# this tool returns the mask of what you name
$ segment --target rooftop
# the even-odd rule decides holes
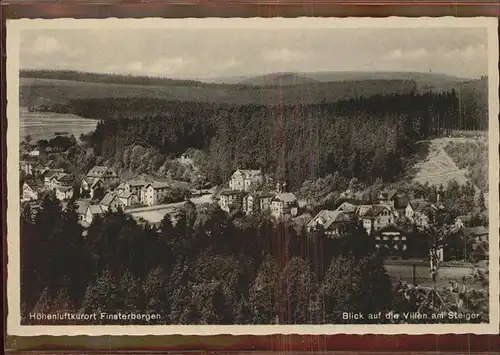
[[[151,186],[154,188],[152,189],[160,189],[169,188],[170,186],[170,184],[166,182],[162,182],[154,181],[156,182],[147,183],[146,187]]]
[[[61,186],[56,189],[62,192],[64,192],[74,189],[70,186]]]
[[[100,203],[101,205],[105,206],[109,206],[113,200],[116,196],[115,194],[108,192],[103,198]]]
[[[37,179],[27,179],[29,180],[25,180],[25,182],[28,186],[33,187],[40,187],[44,186],[43,182],[41,180]]]
[[[104,212],[101,206],[99,205],[90,205],[89,204],[88,209],[90,209],[91,214],[103,214]]]
[[[432,205],[428,202],[423,200],[414,200],[409,203],[413,210],[418,211],[425,211],[431,209]]]
[[[87,210],[90,204],[88,201],[85,201],[79,200],[75,202],[77,206],[77,212],[78,214],[82,214],[86,213]]]
[[[293,202],[297,201],[297,200],[296,196],[292,193],[279,193],[274,196],[274,199],[279,200],[285,202]]]
[[[102,176],[106,174],[109,175],[115,175],[114,171],[110,168],[106,166],[94,166],[88,173],[87,175],[90,176]]]
[[[369,216],[373,217],[378,216],[381,212],[385,210],[389,210],[390,209],[386,206],[380,205],[372,205],[370,209],[365,213],[365,216]]]
[[[475,236],[485,235],[489,233],[488,229],[486,227],[482,226],[479,226],[475,227],[466,227],[462,228],[464,234],[469,235],[477,235]]]
[[[394,190],[384,190],[380,193],[381,197],[382,197],[388,200],[392,200],[395,196],[396,198],[397,192]]]
[[[261,169],[256,170],[244,169],[237,169],[233,175],[239,172],[246,176],[248,178],[254,177],[262,174],[262,173]]]
[[[129,191],[130,192],[125,192],[121,193],[118,197],[127,199],[131,197],[130,196],[134,195],[134,193],[133,193]]]

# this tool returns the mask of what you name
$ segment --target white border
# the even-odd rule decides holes
[[[223,334],[244,335],[297,334],[311,335],[340,334],[432,334],[458,333],[499,334],[499,290],[498,279],[494,276],[499,274],[499,234],[499,205],[497,197],[499,196],[499,165],[498,146],[499,142],[498,59],[497,19],[484,17],[470,18],[406,18],[390,17],[388,18],[307,18],[285,19],[281,18],[223,19],[217,18],[195,19],[118,19],[114,18],[98,20],[94,19],[83,20],[67,19],[44,20],[38,19],[7,20],[7,115],[8,119],[7,132],[7,175],[8,201],[7,214],[8,272],[7,286],[8,294],[8,308],[7,331],[8,335],[30,336],[45,335],[218,335]],[[429,326],[425,324],[413,325],[266,325],[206,326],[49,326],[20,326],[20,258],[19,231],[20,226],[19,177],[19,46],[20,32],[24,30],[57,29],[87,29],[96,27],[110,29],[122,28],[153,29],[163,28],[194,29],[224,29],[246,28],[255,29],[296,28],[395,28],[465,28],[469,27],[484,28],[488,30],[489,76],[489,161],[490,275],[490,324],[436,325]]]

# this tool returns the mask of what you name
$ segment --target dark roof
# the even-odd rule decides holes
[[[135,187],[138,186],[142,186],[140,187],[147,185],[148,183],[149,182],[144,179],[139,179],[135,180],[130,180],[125,183]]]
[[[426,201],[419,200],[415,200],[410,202],[410,206],[411,206],[413,210],[421,212],[424,211],[431,209],[432,204]]]
[[[227,191],[223,191],[219,194],[221,195],[228,196],[233,195],[237,195],[242,194],[242,192],[237,190],[225,190]]]
[[[377,216],[384,210],[389,210],[389,208],[385,206],[379,205],[373,205],[364,215],[364,216],[373,217]]]
[[[118,197],[120,198],[124,198],[127,199],[131,197],[132,195],[136,195],[135,194],[129,191],[128,193],[126,192],[121,193]]]
[[[41,180],[37,179],[29,179],[24,182],[29,186],[33,188],[39,188],[44,186],[43,182]]]
[[[247,197],[252,197],[256,199],[267,198],[271,198],[275,196],[275,193],[265,192],[258,192],[251,194],[247,195]]]
[[[55,175],[57,175],[63,173],[64,173],[64,169],[60,168],[61,169],[51,169],[45,172],[44,176],[48,178],[50,178]]]
[[[116,173],[110,168],[106,166],[95,166],[88,172],[87,176],[102,176],[107,175],[116,176]]]
[[[147,188],[150,186],[154,187],[152,188],[155,189],[160,189],[169,188],[171,185],[169,183],[165,182],[151,182],[144,186]]]
[[[382,196],[388,200],[392,200],[397,195],[397,191],[393,190],[383,190],[381,193]]]
[[[275,201],[276,200],[277,200],[285,202],[296,202],[297,200],[297,199],[293,193],[279,193],[274,196]]]
[[[341,211],[345,213],[353,213],[357,211],[358,205],[352,204],[354,203],[348,202],[346,201],[339,205],[336,210]]]
[[[414,200],[414,197],[411,195],[405,194],[403,195],[398,195],[395,200],[395,203],[399,206],[407,206],[410,202],[410,201]]]
[[[472,219],[472,215],[461,215],[463,216],[459,216],[455,219],[459,219],[464,222],[470,222]]]
[[[62,192],[65,192],[71,189],[74,189],[70,186],[61,186],[56,189]]]
[[[474,235],[479,236],[488,234],[489,232],[487,228],[483,226],[479,226],[477,227],[471,227],[467,228],[467,227],[462,228],[462,230],[464,233],[464,234],[469,236]]]

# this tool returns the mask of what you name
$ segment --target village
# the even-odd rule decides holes
[[[447,207],[440,201],[439,193],[436,200],[432,202],[425,198],[418,198],[392,190],[384,189],[380,192],[376,201],[365,201],[359,192],[349,190],[342,192],[343,202],[334,209],[323,209],[313,215],[308,207],[308,201],[297,198],[294,193],[286,190],[286,184],[274,181],[260,170],[236,169],[225,186],[214,187],[202,191],[191,189],[183,200],[165,204],[165,197],[174,187],[171,181],[159,181],[152,178],[135,178],[122,181],[112,168],[105,166],[95,166],[82,178],[77,181],[73,175],[63,169],[53,168],[51,160],[43,164],[32,158],[28,161],[24,160],[20,162],[20,170],[26,177],[21,188],[21,202],[30,204],[35,208],[42,195],[52,191],[56,198],[62,202],[63,208],[71,199],[76,203],[81,226],[88,227],[96,217],[119,209],[135,218],[140,223],[147,223],[158,227],[166,213],[170,213],[188,201],[192,202],[199,208],[215,203],[228,214],[268,213],[277,220],[301,221],[309,234],[320,230],[329,238],[342,238],[360,226],[374,239],[376,248],[383,251],[386,256],[405,258],[414,254],[411,249],[414,243],[408,241],[410,235],[424,231],[436,223],[436,216],[446,211]],[[484,226],[469,226],[470,216],[458,216],[452,222],[447,232],[464,245],[466,240],[473,241],[472,249],[488,241],[488,228]],[[459,258],[464,253],[447,253],[447,245],[440,245],[438,254],[441,260],[451,260]],[[186,183],[184,189],[190,189]]]

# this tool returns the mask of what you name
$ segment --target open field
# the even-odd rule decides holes
[[[144,97],[168,99],[173,98],[169,95],[167,87],[134,85],[103,83],[48,79],[28,78],[20,78],[20,105],[28,107],[34,105],[61,103],[76,99],[100,98],[113,97],[117,98],[134,97]]]
[[[469,267],[450,266],[448,267],[442,267],[439,269],[437,283],[438,287],[445,287],[449,286],[451,281],[462,281],[463,277],[470,276],[472,271]],[[395,285],[400,279],[409,283],[413,283],[413,274],[412,265],[405,265],[385,264],[386,271]],[[426,286],[432,286],[432,280],[429,271],[429,265],[416,265],[416,281],[419,285]]]
[[[33,142],[36,141],[53,137],[56,132],[66,132],[72,134],[77,138],[83,133],[84,134],[94,130],[98,122],[97,120],[85,119],[75,115],[38,112],[28,112],[26,109],[20,108],[20,140],[23,141],[26,135],[30,135]]]
[[[413,179],[418,182],[423,184],[427,183],[438,186],[441,184],[444,186],[454,179],[460,184],[465,184],[467,181],[467,169],[460,169],[446,152],[443,148],[450,142],[458,142],[477,141],[473,138],[458,137],[456,138],[437,138],[425,142],[421,142],[422,146],[428,144],[427,148],[428,150],[427,155],[422,161],[418,162],[413,168],[415,172]]]
[[[177,208],[183,205],[186,202],[180,202],[174,203],[161,205],[157,205],[148,207],[142,207],[138,208],[128,209],[125,212],[136,218],[141,218],[151,223],[159,223],[167,213],[171,213]],[[203,195],[203,196],[192,198],[190,201],[197,205],[201,204],[210,203],[213,195]]]

